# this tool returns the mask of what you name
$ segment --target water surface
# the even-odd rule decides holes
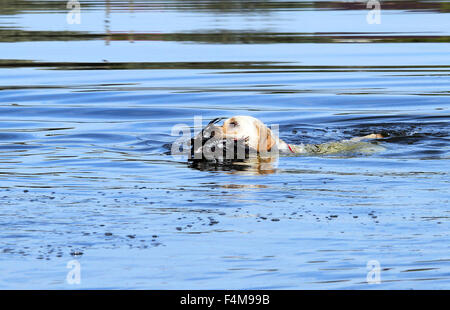
[[[48,288],[159,289],[450,289],[449,206],[449,168],[450,3],[446,1],[391,1],[382,3],[381,24],[367,24],[365,2],[294,1],[81,1],[81,24],[66,23],[66,1],[2,1],[0,13],[0,287],[8,289]],[[261,170],[259,166],[191,168],[185,160],[167,155],[168,147],[178,136],[170,135],[174,124],[194,125],[194,116],[202,116],[205,125],[210,119],[238,114],[250,115],[280,126],[280,137],[290,143],[322,143],[377,132],[389,134],[380,144],[386,150],[369,155],[353,154],[322,156],[281,157],[270,169]],[[66,283],[67,263],[75,258],[81,265],[81,285]],[[367,261],[377,260],[381,267],[381,285],[367,285]]]

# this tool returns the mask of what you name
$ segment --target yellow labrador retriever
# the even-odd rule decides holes
[[[281,154],[332,154],[350,152],[374,152],[375,146],[369,143],[361,142],[362,140],[384,138],[379,134],[371,134],[366,136],[354,138],[337,142],[332,142],[320,144],[289,144],[276,136],[262,121],[250,116],[234,116],[225,120],[222,126],[216,125],[220,118],[213,120],[203,129],[201,133],[191,140],[191,153],[190,160],[204,160],[243,159],[251,157],[251,153],[264,157],[272,157]]]
[[[299,145],[289,144],[275,136],[272,132],[262,121],[250,116],[234,116],[224,121],[223,126],[217,126],[222,133],[222,137],[226,139],[245,140],[248,146],[260,153],[268,152],[275,148],[278,152],[286,154],[316,153],[325,154],[330,154],[345,151],[350,151],[359,147],[358,142],[368,139],[378,139],[384,137],[380,134],[372,134],[361,137],[356,137],[351,139],[338,142],[334,142],[321,144],[303,144]]]

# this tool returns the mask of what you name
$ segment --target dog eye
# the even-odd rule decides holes
[[[233,121],[229,123],[231,124],[230,125],[234,127],[238,125],[239,124],[235,121]]]

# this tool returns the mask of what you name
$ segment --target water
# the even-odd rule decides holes
[[[450,285],[449,220],[449,141],[450,2],[442,1],[382,3],[381,24],[367,24],[365,3],[348,2],[218,1],[81,1],[81,24],[67,24],[65,1],[3,1],[0,8],[0,288],[15,289],[44,288],[233,289],[449,289]],[[251,114],[269,125],[280,124],[280,137],[291,143],[323,143],[381,131],[390,135],[379,144],[386,150],[369,155],[351,154],[328,156],[281,157],[270,169],[261,170],[257,165],[192,169],[185,160],[166,155],[169,145],[179,137],[170,134],[174,124],[194,125],[194,116],[201,116],[205,125],[211,118]],[[367,285],[367,262],[376,259],[381,267],[381,284]],[[68,262],[75,259],[81,264],[81,284],[67,284]]]

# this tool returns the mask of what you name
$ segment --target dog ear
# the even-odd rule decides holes
[[[274,138],[271,130],[265,125],[259,122],[256,122],[256,126],[258,130],[259,134],[258,152],[263,152],[270,151],[270,149],[274,146],[276,142]]]
[[[270,151],[270,150],[276,143],[276,142],[273,136],[271,129],[270,129],[266,127],[266,149],[264,150]]]

